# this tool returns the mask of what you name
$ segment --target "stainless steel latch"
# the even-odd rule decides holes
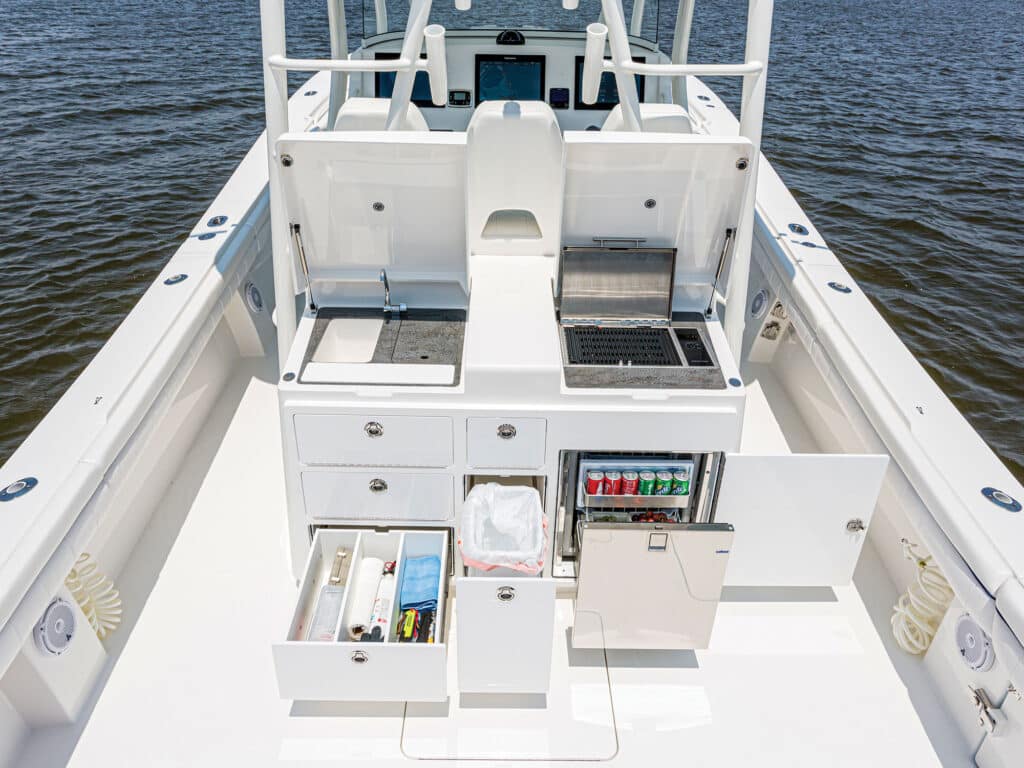
[[[1008,720],[999,707],[995,707],[984,689],[980,687],[976,688],[968,686],[972,700],[978,712],[978,724],[992,735],[997,735],[997,730]]]

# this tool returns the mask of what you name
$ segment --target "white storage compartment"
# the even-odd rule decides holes
[[[456,623],[459,691],[469,693],[546,693],[549,689],[555,604],[555,584],[552,579],[530,578],[484,578],[458,578],[456,590],[457,614]]]
[[[314,537],[294,613],[286,637],[272,647],[280,695],[285,699],[351,701],[443,701],[446,697],[446,619],[448,531],[390,531],[318,529]],[[398,642],[395,635],[400,612],[399,597],[404,569],[411,558],[434,555],[440,560],[433,642]],[[348,627],[362,621],[355,613],[360,602],[359,564],[365,556],[396,561],[395,593],[390,610],[391,619],[383,642],[350,641]],[[349,552],[351,560],[332,640],[308,640],[320,593],[327,582],[339,547]]]
[[[439,473],[395,472],[387,469],[369,472],[307,471],[300,475],[307,516],[311,520],[323,520],[446,521],[452,519],[454,511],[453,503],[454,481],[451,475]]]
[[[468,418],[467,423],[467,466],[479,468],[530,469],[542,467],[545,461],[546,420],[541,418]]]
[[[298,457],[301,462],[308,465],[334,465],[444,467],[451,466],[453,459],[453,444],[452,421],[447,417],[366,415],[362,414],[295,414],[294,419]]]
[[[727,454],[713,520],[734,525],[735,537],[725,581],[729,585],[766,586],[839,586],[849,584],[864,543],[889,459],[883,455],[813,454],[767,455]]]

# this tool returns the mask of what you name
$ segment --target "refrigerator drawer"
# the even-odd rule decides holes
[[[580,556],[572,645],[577,648],[646,649],[702,649],[708,646],[728,563],[734,530],[729,524],[677,524],[673,525],[596,523],[580,521],[578,531]]]

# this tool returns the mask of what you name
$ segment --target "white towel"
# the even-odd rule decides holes
[[[350,639],[359,640],[364,632],[370,631],[370,624],[373,607],[382,575],[384,564],[382,559],[374,557],[365,557],[360,561],[356,574],[355,582],[350,585],[349,604],[347,611],[347,627]]]

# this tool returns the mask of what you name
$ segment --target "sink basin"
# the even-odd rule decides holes
[[[383,318],[336,318],[329,321],[326,329],[310,360],[315,363],[369,363],[373,358],[384,322]]]
[[[401,315],[386,316],[379,308],[323,309],[317,317],[307,350],[306,359],[300,378],[300,383],[336,384],[429,385],[451,386],[457,384],[459,377],[466,315],[463,310],[429,309],[411,309]]]

